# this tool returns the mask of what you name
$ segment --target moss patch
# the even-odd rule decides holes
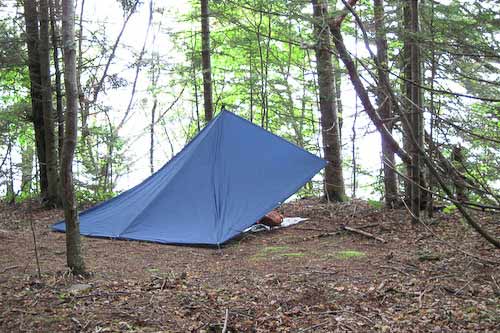
[[[354,250],[345,250],[343,251],[338,251],[335,256],[339,259],[346,259],[357,258],[366,256],[367,255],[363,252],[358,251]]]
[[[281,254],[281,256],[286,257],[304,257],[305,255],[305,253],[295,252],[297,253],[285,253]]]

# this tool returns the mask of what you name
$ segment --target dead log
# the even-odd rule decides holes
[[[379,241],[383,243],[385,243],[387,242],[383,239],[379,237],[365,231],[357,229],[350,227],[344,225],[343,227],[342,225],[342,229],[348,231],[362,235]]]

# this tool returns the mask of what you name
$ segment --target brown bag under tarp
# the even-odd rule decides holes
[[[280,225],[283,221],[283,216],[278,212],[274,210],[268,213],[257,222],[258,224],[262,224],[271,227],[276,227]]]

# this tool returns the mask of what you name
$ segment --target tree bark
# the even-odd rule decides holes
[[[423,182],[421,178],[423,174],[420,152],[424,145],[423,124],[422,99],[421,90],[421,65],[420,52],[417,37],[419,30],[419,0],[413,0],[407,2],[409,13],[409,27],[406,28],[410,33],[408,47],[409,45],[410,67],[409,72],[410,76],[408,81],[410,85],[407,90],[410,94],[408,97],[411,102],[410,113],[410,126],[409,131],[412,133],[407,133],[408,137],[415,137],[416,141],[412,143],[410,153],[412,158],[412,162],[410,170],[410,179],[412,180],[410,186],[410,194],[412,217],[412,222],[417,223],[420,216],[420,212],[422,205],[422,200],[421,186]]]
[[[16,194],[14,190],[14,176],[12,158],[12,138],[10,137],[9,136],[8,141],[7,154],[9,162],[9,168],[7,172],[6,180],[5,185],[6,183],[6,191],[5,196],[9,204],[14,204],[16,199]]]
[[[258,47],[259,62],[260,78],[260,87],[259,87],[261,110],[261,117],[260,121],[261,123],[261,127],[264,127],[265,123],[266,115],[267,111],[266,110],[266,105],[265,101],[266,91],[265,91],[267,79],[265,76],[265,64],[263,50],[261,42],[261,37],[262,35],[261,28],[263,20],[263,12],[261,9],[259,12],[259,20],[256,26],[256,35]]]
[[[56,106],[57,123],[58,133],[58,146],[59,160],[61,159],[63,143],[64,131],[63,107],[61,74],[59,56],[59,38],[57,26],[57,14],[56,0],[49,0],[50,12],[50,20],[52,40],[53,54],[53,58],[55,73]]]
[[[410,63],[411,55],[411,45],[409,36],[410,28],[410,9],[409,11],[410,1],[401,1],[402,11],[400,34],[399,38],[403,41],[402,57],[401,60],[400,69],[405,80],[402,81],[401,88],[403,97],[401,103],[401,112],[404,112],[408,121],[402,123],[402,134],[403,148],[407,151],[411,153],[412,148],[410,135],[411,131],[411,85],[409,80],[411,79],[411,67]],[[405,168],[407,178],[404,181],[404,185],[405,201],[407,202],[411,201],[411,171],[412,165],[406,163]]]
[[[49,9],[47,0],[40,0],[40,39],[39,50],[40,62],[41,84],[42,95],[43,115],[45,131],[46,168],[48,185],[47,188],[47,206],[60,206],[60,199],[58,193],[58,166],[54,120],[52,101],[52,94],[50,73],[49,36]]]
[[[149,150],[150,170],[151,174],[155,173],[154,172],[154,135],[155,117],[155,113],[157,106],[157,102],[158,102],[156,97],[155,95],[153,106],[151,111],[151,115],[150,136],[150,152]]]
[[[202,43],[202,60],[203,82],[204,110],[205,108],[205,121],[207,122],[213,119],[213,107],[212,86],[211,63],[210,36],[209,15],[208,0],[201,0],[201,21],[202,37],[201,35]]]
[[[199,104],[199,99],[197,73],[196,54],[197,56],[196,49],[197,42],[196,31],[191,36],[192,46],[190,54],[191,58],[190,60],[191,68],[192,81],[194,86],[194,105],[193,105],[196,115],[196,119],[197,131],[199,132],[201,129],[200,123],[201,123],[200,117]]]
[[[336,101],[336,107],[338,116],[339,128],[339,137],[341,143],[342,141],[343,119],[344,115],[343,112],[343,108],[341,96],[342,73],[341,70],[338,55],[334,54],[333,57],[333,64],[334,74],[335,84],[334,82]]]
[[[374,0],[375,39],[377,47],[377,56],[379,64],[378,69],[379,78],[383,76],[385,81],[389,83],[388,70],[387,42],[386,37],[384,18],[384,5],[383,0]],[[390,208],[394,208],[398,200],[398,191],[396,174],[393,169],[395,165],[395,156],[386,138],[381,135],[382,146],[384,181],[384,194],[386,207]],[[392,135],[393,124],[392,121],[393,114],[392,109],[392,101],[386,85],[379,81],[377,93],[379,108],[379,113],[389,133]]]
[[[38,14],[35,0],[24,0],[24,12],[26,31],[26,41],[28,53],[28,63],[30,82],[30,90],[32,110],[32,119],[34,126],[36,151],[38,160],[39,177],[41,197],[45,199],[47,195],[47,189],[48,185],[46,168],[45,147],[45,134],[43,114],[40,65],[39,46]]]
[[[157,61],[153,65],[151,72],[152,72],[151,80],[151,84],[153,88],[153,105],[151,111],[150,137],[150,147],[149,151],[150,169],[151,174],[155,173],[154,172],[154,143],[155,131],[156,115],[156,111],[158,103],[158,99],[156,89],[157,84],[160,73],[159,57],[152,61]]]
[[[85,265],[81,251],[79,221],[76,207],[72,167],[77,138],[78,90],[76,76],[76,49],[74,25],[74,0],[65,0],[63,3],[63,13],[62,21],[64,53],[64,59],[65,69],[64,73],[66,97],[65,132],[62,161],[61,176],[64,194],[63,198],[66,230],[67,265],[74,274],[85,274]]]
[[[252,59],[253,56],[250,47],[250,51],[248,55],[249,65],[249,80],[250,90],[249,94],[250,114],[250,122],[253,122],[254,114],[254,110],[253,112],[254,106],[254,85]]]
[[[319,89],[319,103],[321,118],[324,157],[328,162],[325,171],[325,194],[328,199],[337,202],[346,201],[342,166],[341,147],[338,118],[336,104],[335,79],[332,63],[330,34],[327,23],[328,11],[327,3],[323,0],[311,0],[315,22],[314,27],[318,44],[315,50],[317,62],[318,81]]]
[[[453,146],[452,155],[452,159],[454,163],[456,168],[459,172],[463,174],[465,170],[464,171],[463,162],[464,164],[463,148],[459,145]],[[457,199],[462,202],[468,201],[465,188],[465,182],[462,177],[455,177],[455,195]]]
[[[429,32],[431,36],[431,45],[430,74],[429,83],[431,91],[430,92],[430,99],[429,103],[430,115],[430,127],[429,131],[430,141],[434,141],[434,126],[439,127],[437,126],[439,119],[435,115],[436,111],[435,109],[434,86],[435,79],[436,75],[436,46],[435,42],[434,19],[435,16],[434,11],[434,1],[431,4],[431,9],[429,27]],[[427,197],[427,213],[429,218],[432,218],[434,214],[434,199],[432,194],[435,181],[431,175],[428,179],[428,186],[429,190]],[[433,148],[429,146],[428,149],[429,156],[432,160],[436,153]],[[424,134],[424,142],[426,141],[425,132]]]
[[[21,182],[21,191],[25,193],[30,193],[32,188],[33,174],[33,157],[34,153],[33,148],[31,141],[21,145],[21,159],[22,157],[21,168],[22,175]]]

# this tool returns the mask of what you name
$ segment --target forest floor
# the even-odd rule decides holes
[[[49,226],[63,216],[61,211],[35,208],[31,215],[26,206],[0,206],[0,332],[22,331],[47,332],[72,331],[97,332],[138,331],[143,332],[221,332],[225,321],[229,332],[425,332],[500,331],[500,253],[464,224],[458,215],[439,213],[426,224],[411,225],[406,211],[377,209],[360,200],[345,204],[327,204],[315,199],[305,199],[288,204],[281,208],[285,215],[308,217],[309,221],[292,227],[249,235],[220,249],[173,246],[141,242],[83,238],[83,245],[87,267],[92,276],[85,278],[72,276],[65,268],[65,234],[50,231]],[[482,215],[477,217],[493,234],[500,235],[499,216]],[[42,278],[37,277],[32,234],[29,221],[32,214],[36,233]],[[385,242],[344,230],[343,225],[363,230],[380,238]]]

